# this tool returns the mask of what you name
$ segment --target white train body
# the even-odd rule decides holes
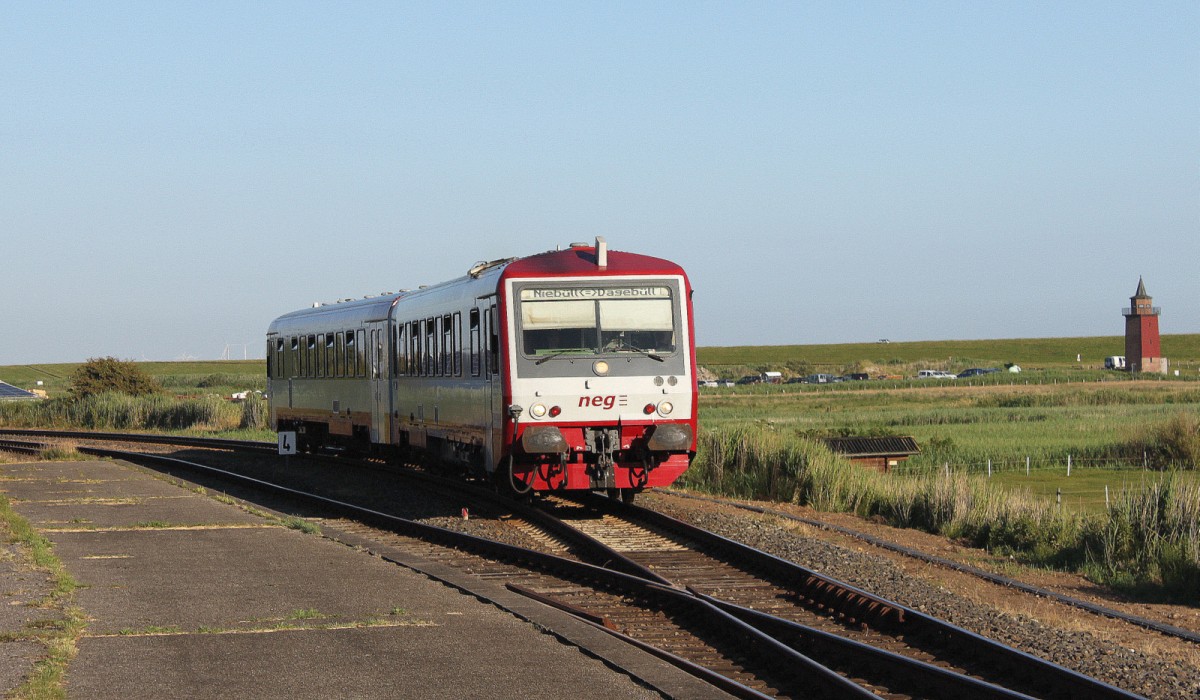
[[[478,265],[465,277],[425,289],[304,309],[275,319],[268,332],[268,378],[272,421],[278,430],[296,430],[302,445],[311,448],[330,443],[353,447],[416,448],[482,473],[509,477],[517,490],[609,488],[637,490],[671,483],[687,466],[695,450],[697,400],[690,283],[682,269],[666,260],[608,250],[600,238],[595,245]]]

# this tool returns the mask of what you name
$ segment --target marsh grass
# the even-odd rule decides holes
[[[268,423],[267,403],[261,396],[253,395],[243,402],[230,402],[214,395],[184,398],[160,394],[138,397],[114,393],[107,393],[79,399],[64,398],[41,401],[9,402],[0,403],[0,425],[8,427],[63,429],[175,431],[220,432],[243,431],[254,434],[265,433]]]
[[[1139,588],[1167,595],[1200,597],[1200,536],[1196,524],[1200,514],[1200,485],[1166,476],[1126,488],[1106,513],[1082,513],[1064,509],[1027,491],[1005,488],[980,475],[956,471],[938,471],[909,475],[885,474],[857,467],[829,452],[823,444],[759,427],[702,433],[695,461],[679,482],[681,486],[730,497],[791,502],[828,511],[853,513],[865,518],[879,518],[894,526],[916,528],[950,537],[1031,563],[1082,571],[1100,582],[1126,588]]]
[[[1106,519],[1089,521],[1085,536],[1085,547],[1089,565],[1096,577],[1118,581],[1130,587],[1138,587],[1157,580],[1165,589],[1189,593],[1195,598],[1200,592],[1200,483],[1180,478],[1178,474],[1169,473],[1157,477],[1138,487],[1123,489],[1109,507]]]
[[[1109,460],[1128,466],[1148,461],[1150,467],[1191,466],[1200,452],[1200,388],[1192,382],[1148,382],[1127,380],[1052,386],[1006,387],[932,386],[902,389],[847,390],[839,388],[815,393],[791,391],[791,387],[763,387],[760,393],[742,393],[741,386],[726,393],[703,393],[701,399],[701,423],[708,429],[726,430],[764,424],[800,437],[912,435],[923,450],[904,465],[904,469],[918,472],[950,464],[955,467],[983,472],[989,459],[995,464],[1022,465],[1028,457],[1035,467],[1066,463],[1069,454],[1075,462]],[[1169,423],[1175,427],[1169,434],[1156,429]]]

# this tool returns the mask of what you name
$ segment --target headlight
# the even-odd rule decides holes
[[[535,419],[539,419],[544,417],[547,413],[547,408],[542,404],[535,404],[530,408],[530,413]]]
[[[592,369],[596,375],[601,376],[607,375],[609,371],[609,364],[603,360],[598,360],[593,363]]]
[[[671,414],[673,410],[673,404],[668,401],[662,401],[658,406],[658,411],[661,415],[665,416]]]

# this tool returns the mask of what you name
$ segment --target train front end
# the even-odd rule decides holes
[[[517,492],[569,489],[610,490],[629,498],[644,488],[669,485],[685,471],[695,453],[697,397],[690,283],[683,270],[673,263],[652,257],[607,250],[602,238],[593,246],[577,246],[516,261],[505,270],[501,283],[501,307],[505,315],[507,359],[504,410],[506,462],[498,466]]]

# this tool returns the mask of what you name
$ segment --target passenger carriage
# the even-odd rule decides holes
[[[666,260],[608,249],[602,237],[594,245],[574,244],[569,249],[475,265],[463,278],[430,287],[304,309],[275,319],[268,331],[268,369],[271,418],[278,431],[295,431],[304,449],[329,445],[373,450],[418,449],[445,463],[463,465],[478,474],[491,476],[518,492],[564,489],[618,489],[628,496],[646,487],[668,485],[686,469],[695,450],[697,398],[690,284],[682,268]]]

